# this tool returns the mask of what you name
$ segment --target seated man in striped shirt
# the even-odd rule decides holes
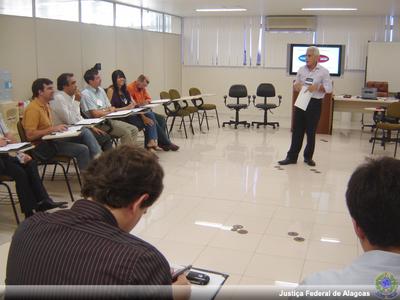
[[[82,193],[85,199],[76,201],[71,209],[50,213],[39,213],[28,219],[16,230],[12,240],[8,258],[6,280],[7,285],[106,285],[143,286],[152,285],[151,289],[130,287],[121,290],[132,292],[132,296],[141,299],[147,298],[139,292],[151,292],[151,298],[188,299],[190,295],[190,286],[184,274],[173,283],[169,264],[165,258],[155,247],[130,233],[138,222],[162,193],[164,172],[154,155],[140,148],[129,145],[123,145],[115,149],[105,152],[97,159],[91,162],[83,177]],[[11,288],[11,292],[23,291]]]

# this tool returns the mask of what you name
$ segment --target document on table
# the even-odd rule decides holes
[[[31,145],[31,143],[27,142],[23,142],[21,143],[17,143],[7,144],[6,146],[0,147],[0,153],[5,153],[11,151],[15,151],[20,149]]]
[[[160,104],[155,103],[157,104],[152,103],[150,104],[145,105],[142,107],[147,108],[153,108],[159,106]]]
[[[59,139],[73,137],[79,136],[81,134],[80,130],[81,130],[83,126],[70,126],[66,131],[60,132],[55,132],[48,135],[42,137],[42,140],[46,140]]]
[[[312,95],[312,93],[307,90],[308,88],[308,86],[303,86],[296,100],[294,105],[304,111],[306,111]]]
[[[190,270],[196,272],[203,273],[209,276],[211,281],[206,285],[201,285],[191,284],[191,293],[190,300],[199,299],[211,300],[215,298],[223,285],[229,276],[229,275],[218,272],[207,270],[192,267]],[[182,266],[171,264],[171,268],[178,269],[182,267]]]
[[[105,118],[121,118],[126,117],[132,114],[132,110],[130,109],[128,110],[123,110],[110,113],[105,116]]]
[[[89,119],[83,119],[75,124],[76,125],[91,125],[98,124],[104,121],[104,119],[102,118],[91,118]]]
[[[171,99],[158,99],[156,100],[151,100],[151,104],[162,104],[167,103],[171,101]]]

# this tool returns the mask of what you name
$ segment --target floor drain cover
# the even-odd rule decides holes
[[[240,229],[236,231],[240,234],[247,234],[248,232],[248,231],[244,229]]]
[[[238,224],[236,225],[231,226],[235,229],[242,229],[243,227],[244,226]]]
[[[300,235],[296,232],[288,232],[289,237],[290,236],[295,236],[293,237]]]
[[[305,240],[305,238],[301,237],[295,237],[294,240],[298,242],[304,242]]]

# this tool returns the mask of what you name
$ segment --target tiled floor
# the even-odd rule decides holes
[[[171,263],[187,264],[231,274],[228,284],[273,284],[277,281],[297,283],[309,273],[330,268],[339,268],[354,259],[361,251],[346,208],[344,197],[347,182],[352,171],[370,153],[369,132],[362,133],[358,128],[358,124],[353,124],[354,129],[335,129],[333,136],[317,136],[315,159],[317,163],[316,169],[322,173],[315,173],[300,159],[297,165],[284,166],[282,170],[276,169],[277,161],[284,158],[290,142],[290,133],[287,126],[274,130],[270,128],[250,129],[217,128],[211,119],[212,127],[209,132],[201,133],[197,130],[195,136],[185,140],[182,133],[175,130],[173,138],[181,147],[178,153],[168,152],[160,153],[160,162],[165,170],[165,189],[161,197],[140,222],[133,233],[152,243],[160,249]],[[1,280],[3,280],[8,243],[15,227],[10,205],[2,204],[0,208],[0,254]],[[64,182],[60,180],[53,182],[46,180],[46,187],[55,199],[69,200]],[[379,146],[375,155],[392,155],[393,147],[389,145],[385,151]],[[240,234],[229,229],[234,225],[242,225],[248,234]],[[287,232],[297,232],[306,241],[297,243]],[[80,193],[75,179],[73,186],[77,199]]]

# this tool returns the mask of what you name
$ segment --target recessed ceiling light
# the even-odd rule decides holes
[[[359,9],[355,8],[302,8],[302,11],[356,11]]]
[[[214,9],[196,9],[197,12],[238,12],[247,11],[247,9],[243,8],[216,8]]]

